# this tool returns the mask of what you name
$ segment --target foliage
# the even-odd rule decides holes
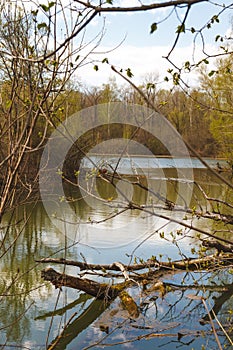
[[[232,148],[233,140],[233,134],[232,111],[233,107],[232,102],[232,92],[233,84],[232,73],[233,69],[232,58],[232,53],[226,58],[217,60],[215,74],[212,74],[212,71],[208,73],[207,69],[202,68],[201,73],[201,81],[203,90],[206,92],[206,105],[212,106],[211,107],[208,114],[211,122],[210,126],[210,130],[219,147],[218,155],[227,157],[232,163],[233,157],[233,152]]]

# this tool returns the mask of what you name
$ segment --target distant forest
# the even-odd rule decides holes
[[[139,87],[160,113],[171,122],[180,135],[203,157],[213,157],[226,158],[232,166],[233,156],[232,99],[233,84],[232,75],[232,60],[231,55],[226,59],[218,60],[216,71],[209,73],[205,65],[200,70],[200,82],[198,90],[194,88],[183,91],[178,84],[167,90],[159,88],[157,74],[148,75]],[[53,100],[53,92],[50,92],[51,98],[51,104],[49,105],[50,96],[46,97],[46,104],[49,108],[41,113],[36,110],[37,100],[34,105],[36,116],[33,127],[28,132],[30,138],[30,146],[33,151],[27,150],[23,153],[23,159],[20,165],[19,174],[29,180],[35,178],[38,171],[41,154],[44,146],[55,127],[75,113],[88,107],[111,102],[122,102],[133,104],[146,105],[144,100],[133,87],[118,86],[114,78],[110,78],[109,82],[99,87],[93,87],[85,88],[81,85],[68,83]],[[89,151],[93,145],[97,145],[107,139],[111,139],[111,149],[107,149],[105,153],[117,153],[119,144],[116,138],[130,138],[133,131],[128,127],[120,125],[115,125],[111,133],[108,126],[96,130],[80,140],[83,151]],[[2,101],[0,112],[0,125],[2,132],[6,123],[5,116],[7,111],[11,110],[11,118],[21,111],[20,118],[18,123],[23,125],[22,118],[28,118],[27,109],[27,87],[23,92],[12,104],[10,103],[12,90],[10,86],[11,82],[4,79],[1,83]],[[144,145],[156,155],[170,155],[164,145],[151,139],[141,130],[137,135],[137,142]],[[1,158],[5,160],[9,147],[9,135],[3,131],[0,141]],[[12,139],[16,138],[14,132],[18,133],[21,127],[17,123],[17,128],[10,130]],[[67,165],[74,167],[72,159],[66,159]],[[2,182],[4,177],[4,170],[1,174]],[[98,145],[94,151],[98,152]]]

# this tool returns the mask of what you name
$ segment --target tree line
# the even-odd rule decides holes
[[[16,61],[8,61],[3,55],[0,59],[2,68],[1,81],[0,132],[0,158],[1,166],[0,183],[2,190],[2,199],[6,206],[10,206],[12,199],[10,188],[16,189],[20,192],[27,191],[27,196],[37,190],[37,179],[41,155],[44,147],[54,128],[73,114],[91,106],[112,102],[122,102],[143,105],[147,104],[132,86],[118,86],[114,77],[101,86],[85,87],[81,84],[73,84],[69,77],[65,78],[52,80],[54,70],[50,71],[50,66],[59,69],[50,62],[36,65],[32,62]],[[214,73],[209,73],[204,64],[199,72],[200,86],[184,92],[178,84],[166,89],[159,87],[157,74],[149,74],[138,87],[161,114],[167,118],[183,138],[203,157],[214,157],[226,158],[231,167],[233,163],[233,154],[232,145],[233,139],[232,116],[232,61],[231,56],[217,61]],[[81,144],[91,146],[110,138],[130,137],[130,131],[126,119],[124,128],[121,124],[114,126],[114,132],[109,133],[109,127],[98,129],[81,140]],[[150,149],[153,154],[170,156],[167,150],[159,141],[156,143],[140,130],[137,136],[137,141]],[[32,50],[27,42],[29,33],[21,33],[23,21],[18,24],[18,50]],[[118,153],[118,144],[113,142],[111,153]],[[3,37],[3,32],[0,32],[6,44],[9,36]]]
[[[232,167],[233,159],[232,142],[233,138],[232,123],[232,52],[225,47],[226,54],[217,59],[214,70],[208,70],[208,59],[203,60],[199,67],[199,82],[197,87],[183,89],[184,85],[180,84],[180,74],[170,69],[165,80],[172,80],[173,88],[160,88],[158,74],[150,73],[135,90],[131,85],[117,85],[113,77],[101,86],[86,87],[74,80],[79,67],[86,63],[87,58],[99,43],[99,39],[87,56],[81,56],[82,45],[75,47],[72,39],[88,26],[90,9],[96,14],[100,9],[79,1],[81,10],[76,12],[77,17],[72,28],[68,25],[73,10],[53,2],[46,4],[38,4],[30,10],[23,1],[18,5],[3,3],[1,7],[0,32],[1,47],[0,54],[0,181],[1,200],[0,207],[0,217],[6,207],[10,207],[16,195],[29,196],[37,187],[38,170],[41,153],[52,131],[69,116],[85,108],[99,104],[120,101],[139,105],[153,103],[156,109],[169,120],[180,134],[202,157],[226,157]],[[160,156],[168,153],[160,143],[148,145],[153,153]],[[59,37],[58,32],[59,23],[57,19],[62,12],[64,22],[63,37]],[[121,126],[116,126],[116,135],[123,136],[127,128],[121,131]],[[98,133],[99,140],[106,138],[104,130]],[[145,136],[142,132],[138,137],[138,141],[143,144]],[[128,79],[133,76],[129,67],[126,72]],[[190,63],[186,61],[185,70],[191,70]],[[98,66],[91,63],[90,69],[98,70]],[[139,90],[147,97],[147,103],[138,92]],[[104,5],[101,11],[107,11]],[[82,18],[88,21],[82,24]],[[109,64],[107,58],[103,62]],[[177,32],[177,38],[182,32]],[[150,139],[146,141],[150,144]]]

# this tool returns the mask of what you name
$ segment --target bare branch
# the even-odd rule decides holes
[[[144,263],[128,265],[117,262],[109,265],[105,264],[89,264],[82,262],[70,260],[62,259],[47,258],[36,260],[36,262],[43,263],[49,263],[66,265],[75,266],[80,268],[80,270],[100,271],[104,271],[108,270],[113,271],[122,271],[123,273],[142,270],[147,269],[156,269],[152,271],[160,271],[164,269],[171,269],[186,270],[184,269],[196,270],[205,268],[208,270],[219,265],[224,266],[232,264],[233,258],[232,254],[226,254],[221,256],[211,255],[201,258],[190,258],[181,260],[165,262],[159,261],[155,259],[149,259]],[[228,252],[231,251],[229,247]],[[130,280],[127,277],[126,280]]]
[[[99,13],[104,12],[135,12],[150,11],[150,10],[163,8],[176,6],[183,5],[188,5],[190,6],[194,4],[204,2],[208,2],[208,0],[176,0],[163,2],[159,3],[155,3],[147,5],[136,6],[128,7],[113,7],[115,6],[110,7],[96,6],[92,5],[90,2],[86,2],[77,0],[74,1],[76,2],[86,7],[86,8],[90,8],[94,10]]]

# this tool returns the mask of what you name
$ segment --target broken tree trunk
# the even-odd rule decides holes
[[[84,291],[86,293],[99,299],[105,299],[103,298],[111,299],[115,298],[125,288],[125,284],[119,284],[115,286],[103,283],[99,283],[89,279],[85,279],[61,273],[58,272],[51,268],[47,268],[42,271],[41,275],[44,280],[49,281],[57,288],[64,286]]]

